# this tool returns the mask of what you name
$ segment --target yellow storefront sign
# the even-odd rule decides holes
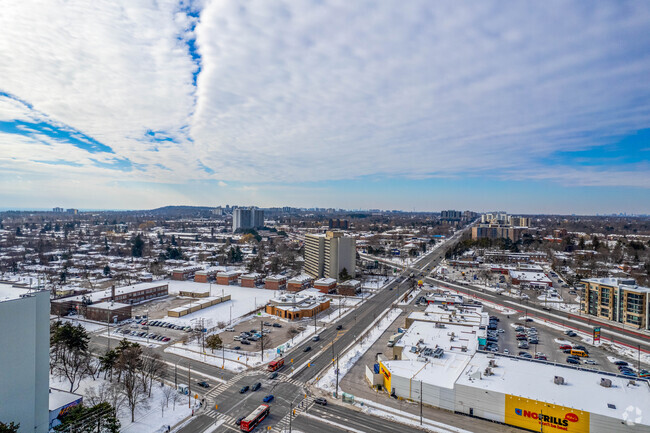
[[[506,394],[505,403],[505,423],[534,431],[553,432],[585,433],[589,433],[589,412],[581,411],[566,407]]]
[[[391,375],[390,371],[386,368],[382,362],[379,363],[380,367],[380,374],[382,374],[384,378],[384,387],[388,392],[392,392],[391,383]]]

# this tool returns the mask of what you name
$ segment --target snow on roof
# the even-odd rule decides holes
[[[123,308],[127,308],[131,305],[122,303],[114,302],[101,302],[99,303],[93,304],[88,307],[95,308],[96,308],[108,310],[115,310]]]
[[[650,288],[645,287],[636,285],[636,281],[634,279],[626,278],[589,278],[581,281],[616,287],[619,287],[625,290],[637,291],[638,292],[650,293]]]
[[[291,278],[291,279],[287,281],[290,283],[302,283],[310,281],[314,280],[313,279],[310,275],[302,274],[297,276]]]
[[[470,356],[453,353],[445,353],[442,358],[434,358],[428,357],[426,362],[414,360],[405,360],[387,361],[383,363],[390,372],[399,376],[408,377],[418,381],[444,388],[453,389],[457,379],[470,361]]]
[[[540,272],[536,272],[520,271],[510,270],[509,273],[511,278],[520,280],[521,281],[538,282],[543,283],[552,284],[552,282],[544,273]]]
[[[260,273],[254,272],[252,273],[250,273],[242,275],[241,278],[248,279],[257,279],[261,277],[262,276]]]
[[[242,274],[242,271],[236,270],[230,270],[226,271],[223,271],[218,273],[217,276],[220,277],[233,277],[238,276]]]
[[[20,287],[16,287],[10,284],[6,284],[0,283],[0,302],[9,300],[18,299],[23,295],[29,293],[29,288]]]
[[[286,280],[286,277],[282,275],[269,275],[271,276],[267,276],[265,280],[272,281],[282,281]]]
[[[457,384],[533,399],[611,417],[619,417],[628,407],[645,408],[650,407],[650,387],[643,381],[639,381],[634,385],[629,385],[629,380],[595,371],[579,370],[571,367],[516,358],[490,355],[481,352],[476,354],[467,366],[458,380]],[[491,359],[496,360],[496,367],[491,367],[493,375],[487,377],[483,374]],[[600,385],[601,378],[611,379],[612,386],[608,388]],[[560,376],[565,380],[565,385],[555,385],[554,376]],[[650,419],[645,417],[639,422],[644,425],[650,425]],[[481,380],[470,377],[477,372],[481,372]],[[614,404],[617,409],[609,409],[608,404]]]
[[[458,353],[468,357],[478,349],[478,328],[474,329],[462,325],[450,324],[444,324],[443,327],[430,322],[415,321],[403,334],[403,335],[395,344],[396,347],[403,347],[402,359],[415,359],[421,355],[410,350],[413,346],[421,348],[428,347],[434,349],[439,347],[444,349],[445,355],[449,353]]]
[[[313,283],[316,285],[329,285],[333,284],[337,282],[337,280],[332,278],[320,278]]]
[[[120,295],[164,286],[168,286],[168,282],[157,281],[155,282],[145,282],[136,284],[129,286],[120,287],[115,289],[115,296]],[[108,288],[109,289],[97,291],[83,295],[80,295],[72,297],[62,298],[53,300],[52,302],[65,302],[74,301],[81,302],[84,296],[89,297],[93,303],[97,302],[102,299],[110,298],[112,289]]]
[[[76,394],[53,388],[50,388],[49,397],[49,411],[53,411],[62,408],[62,407],[78,400],[82,400],[83,396]]]

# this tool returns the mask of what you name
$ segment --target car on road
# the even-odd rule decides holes
[[[208,388],[211,386],[205,381],[201,381],[197,383],[197,385],[203,388]]]
[[[251,391],[256,391],[261,388],[261,384],[262,383],[258,382],[256,383],[251,387]]]
[[[242,394],[247,392],[250,388],[247,384],[246,386],[244,386],[240,389],[240,393]]]
[[[278,377],[278,372],[274,372],[269,375],[269,379],[273,380],[274,379]]]
[[[336,328],[336,330],[340,330],[344,327],[342,325],[338,325]]]
[[[263,398],[263,402],[267,403],[272,401],[274,399],[274,395],[270,394],[268,395],[267,395]]]
[[[314,399],[314,403],[317,404],[324,406],[328,405],[327,404],[327,400],[325,398],[319,397]]]
[[[311,351],[311,346],[306,346],[303,350],[303,352],[307,352]]]

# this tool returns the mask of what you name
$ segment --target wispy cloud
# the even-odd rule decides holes
[[[634,142],[609,153],[600,151],[650,126],[650,32],[650,2],[548,2],[506,4],[502,2],[354,1],[288,2],[213,0],[186,3],[167,0],[145,4],[103,0],[92,2],[54,0],[37,6],[30,0],[6,5],[0,18],[0,77],[0,170],[8,164],[27,173],[39,173],[54,161],[70,161],[67,180],[96,171],[105,182],[116,179],[149,182],[212,180],[250,185],[266,182],[282,184],[336,180],[391,178],[456,180],[469,176],[500,180],[566,182],[583,185],[649,187],[646,161],[634,156],[646,147]]]

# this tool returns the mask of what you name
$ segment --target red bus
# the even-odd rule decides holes
[[[242,420],[240,424],[240,428],[242,431],[249,432],[253,430],[270,412],[270,405],[262,404],[257,408],[243,420]]]
[[[281,368],[284,364],[284,358],[281,358],[270,362],[267,368],[269,372],[270,371],[275,371]]]

